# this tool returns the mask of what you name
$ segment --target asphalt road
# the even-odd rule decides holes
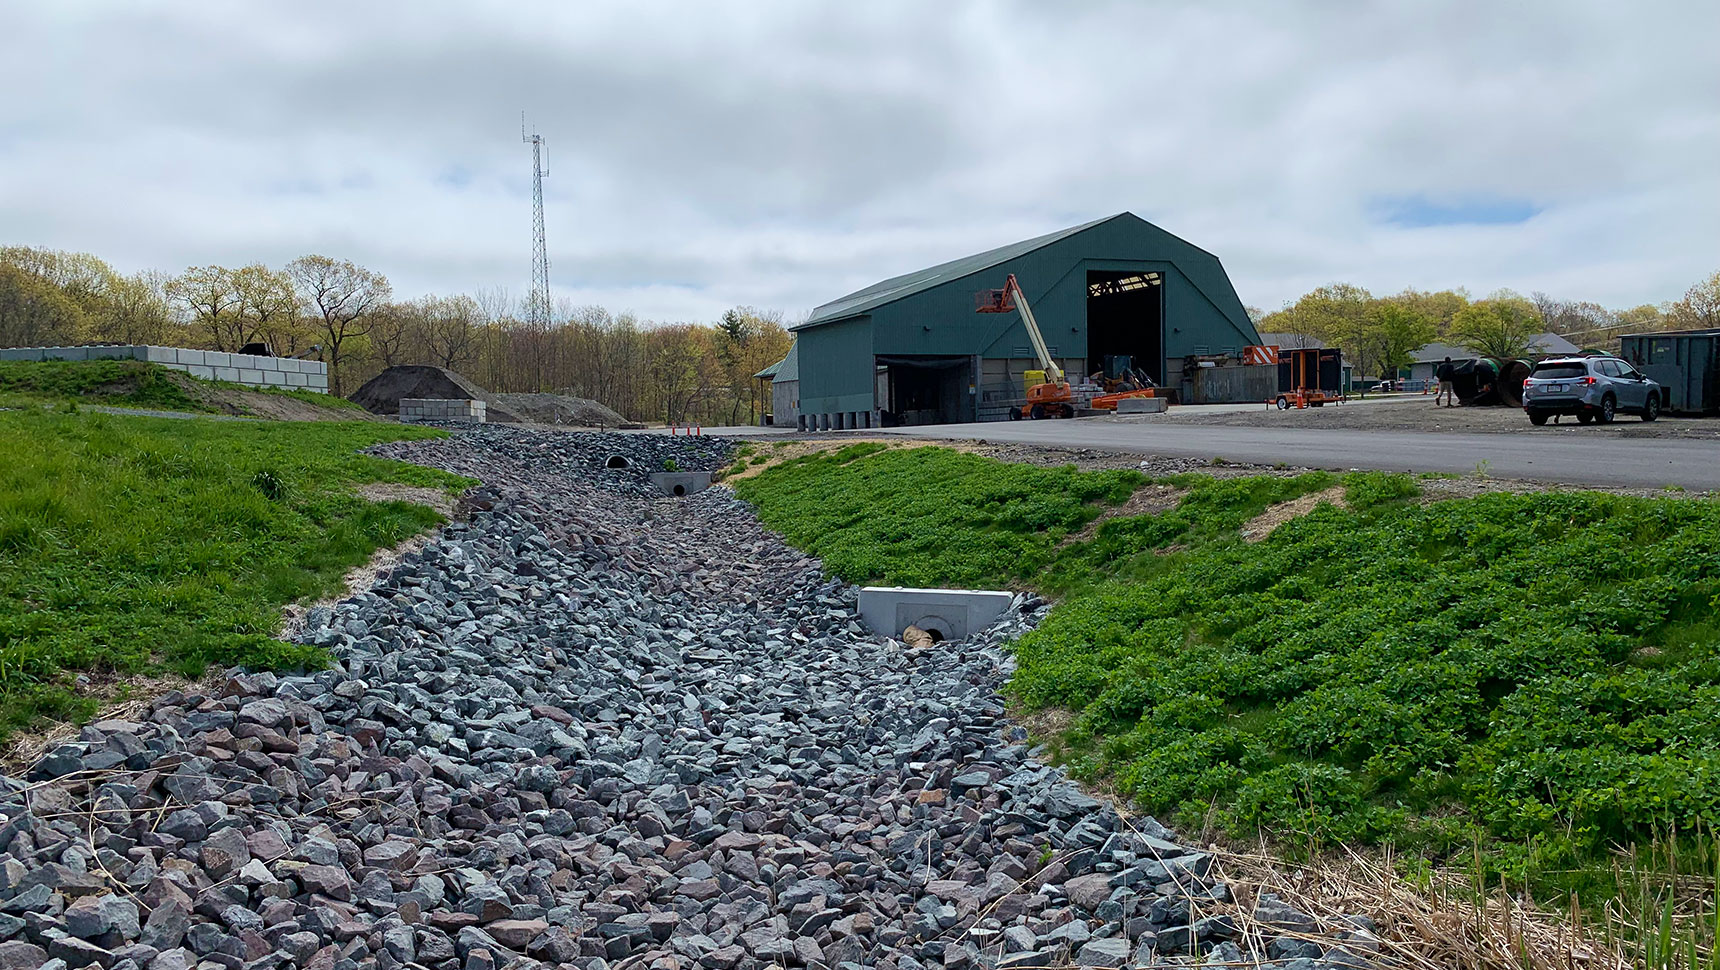
[[[1630,439],[1472,433],[1440,433],[1207,426],[1173,426],[1163,423],[1119,423],[1113,418],[981,423],[883,429],[867,432],[936,440],[984,439],[990,441],[1201,458],[1217,457],[1262,464],[1285,463],[1305,467],[1474,474],[1481,470],[1490,477],[1599,486],[1658,488],[1675,485],[1694,490],[1720,490],[1720,441],[1662,438]]]

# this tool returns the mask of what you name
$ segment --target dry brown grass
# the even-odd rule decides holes
[[[444,489],[384,482],[360,484],[355,491],[359,496],[371,502],[400,501],[429,507],[446,517],[453,517],[456,498]]]
[[[775,466],[810,454],[831,451],[856,443],[875,443],[897,448],[904,443],[899,439],[856,438],[843,438],[813,441],[795,440],[757,444],[755,452],[737,460],[747,463],[743,469],[722,474],[722,480],[728,482],[753,477]],[[767,459],[757,464],[750,463],[761,457]]]
[[[960,452],[987,455],[993,447],[982,441],[927,441],[888,437],[845,437],[814,440],[792,440],[756,443],[754,452],[736,461],[746,463],[744,468],[731,472],[724,472],[721,480],[728,482],[753,477],[779,464],[814,453],[834,451],[855,444],[879,444],[891,449],[907,448],[936,447]],[[757,464],[751,464],[760,457],[767,459]]]
[[[171,690],[179,690],[188,693],[207,693],[215,686],[219,673],[210,673],[199,679],[193,680],[170,674],[157,676],[100,674],[90,674],[90,684],[79,692],[83,695],[96,699],[99,705],[98,713],[89,719],[90,723],[103,720],[137,720],[156,697]],[[80,724],[45,719],[30,730],[13,732],[0,751],[0,771],[20,777],[55,746],[79,736]]]
[[[1344,487],[1340,485],[1273,505],[1244,525],[1239,531],[1246,542],[1261,542],[1283,524],[1307,514],[1323,503],[1331,503],[1340,508],[1347,507]]]
[[[1283,931],[1253,919],[1253,907],[1261,893],[1272,893],[1329,928],[1348,926],[1347,915],[1367,915],[1377,926],[1379,950],[1398,966],[1447,970],[1626,970],[1634,965],[1615,945],[1594,932],[1578,912],[1541,908],[1498,891],[1481,897],[1457,875],[1436,876],[1429,885],[1415,885],[1398,874],[1390,852],[1367,855],[1347,849],[1304,864],[1288,864],[1263,845],[1250,852],[1215,848],[1216,872],[1232,886],[1233,903],[1209,905],[1202,915],[1230,914],[1243,930],[1243,950],[1265,962],[1265,944]]]
[[[1160,514],[1177,507],[1188,490],[1174,486],[1150,483],[1139,487],[1124,504],[1104,509],[1099,516],[1087,524],[1080,531],[1067,535],[1058,545],[1059,550],[1077,543],[1091,541],[1105,522],[1118,518]]]

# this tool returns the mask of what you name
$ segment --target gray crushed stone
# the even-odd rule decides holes
[[[1005,645],[1044,616],[1046,603],[1022,594],[1000,622],[977,636],[915,652],[860,626],[854,587],[824,578],[816,561],[786,546],[723,489],[680,500],[649,498],[642,476],[672,458],[683,470],[721,467],[730,444],[717,439],[554,433],[477,426],[443,440],[387,444],[376,451],[479,478],[458,520],[371,590],[311,613],[300,638],[330,651],[332,667],[305,675],[233,670],[209,696],[165,693],[139,721],[96,721],[18,778],[0,776],[0,970],[97,966],[113,970],[648,968],[652,970],[1107,967],[1232,963],[1298,970],[1369,965],[1378,946],[1364,920],[1331,927],[1268,897],[1255,914],[1280,935],[1243,934],[1228,916],[1202,916],[1203,905],[1230,898],[1209,857],[1148,818],[1126,821],[1036,758],[996,692],[1012,669]],[[618,453],[631,468],[602,469]]]

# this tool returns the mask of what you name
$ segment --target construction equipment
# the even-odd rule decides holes
[[[1075,413],[1074,395],[1064,372],[1052,358],[1030,309],[1029,304],[1014,274],[1009,274],[1004,289],[982,291],[977,295],[976,313],[1003,313],[1018,310],[1045,376],[1044,381],[1027,387],[1027,402],[1019,409],[1011,408],[1011,419],[1057,417],[1073,417]]]
[[[1147,385],[1094,396],[1088,406],[1094,410],[1115,411],[1119,401],[1132,398],[1151,398],[1158,397],[1169,398],[1173,395],[1171,389],[1152,386],[1152,381],[1143,374],[1139,379]]]
[[[989,313],[1019,312],[1041,368],[1027,371],[1026,403],[1018,408],[1012,407],[1009,413],[1012,421],[1024,418],[1075,417],[1078,408],[1103,411],[1116,409],[1118,400],[1135,397],[1169,396],[1170,390],[1156,387],[1146,374],[1128,367],[1132,362],[1128,357],[1116,357],[1122,371],[1119,379],[1101,384],[1102,393],[1090,397],[1092,390],[1079,392],[1070,385],[1064,372],[1052,358],[1026,298],[1014,274],[1010,274],[1003,289],[981,291],[976,298],[976,312]]]
[[[1278,359],[1280,393],[1266,402],[1269,407],[1275,404],[1278,409],[1321,407],[1328,403],[1342,403],[1346,398],[1342,389],[1342,359],[1339,350],[1326,348],[1279,350]]]

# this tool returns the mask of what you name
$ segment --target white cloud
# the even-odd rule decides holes
[[[1720,68],[1710,49],[1720,18],[1714,4],[1117,3],[811,4],[789,0],[718,3],[38,4],[0,2],[0,241],[93,251],[125,269],[284,260],[311,250],[349,257],[388,273],[402,295],[502,286],[521,293],[529,277],[529,149],[517,140],[521,107],[551,142],[547,227],[556,295],[660,319],[710,319],[735,303],[778,308],[790,317],[882,277],[1121,210],[1133,210],[1221,256],[1246,302],[1271,308],[1313,286],[1341,278],[1385,293],[1405,286],[1534,289],[1621,306],[1665,300],[1720,264]],[[1539,213],[1521,224],[1406,227],[1382,220],[1380,199],[1521,201]]]

